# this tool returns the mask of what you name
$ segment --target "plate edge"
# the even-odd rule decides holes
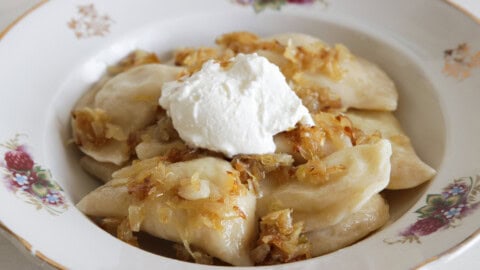
[[[434,262],[435,262],[448,256],[451,256],[460,251],[463,247],[467,246],[470,242],[474,241],[477,237],[480,237],[480,228],[479,228],[459,243],[452,247],[444,251],[437,255],[431,257],[418,264],[414,267],[411,269],[419,270]]]
[[[452,0],[445,0],[446,3],[463,13],[472,19],[477,23],[480,24],[480,17],[477,16],[473,13],[468,10],[464,7],[460,5]]]
[[[30,8],[12,22],[4,29],[0,31],[0,41],[4,38],[9,31],[23,19],[30,14],[42,6],[46,3],[50,1],[48,0],[41,0],[41,1]]]
[[[23,238],[12,231],[3,223],[0,220],[0,230],[11,236],[14,240],[18,241],[31,255],[37,258],[46,263],[54,269],[62,270],[66,270],[67,268],[60,264],[61,263],[56,262],[45,255],[41,252],[37,250],[35,250],[31,244]]]
[[[8,234],[16,240],[35,257],[43,261],[55,269],[63,270],[67,268],[60,264],[49,258],[39,251],[33,251],[32,246],[29,242],[9,229],[5,224],[0,221],[0,230],[1,230]],[[411,269],[420,269],[440,259],[453,254],[473,241],[475,238],[480,237],[480,228],[479,228],[459,243],[443,252],[437,255],[431,257],[416,265]],[[21,21],[26,17],[50,1],[51,0],[40,0],[40,2],[31,7],[7,26],[7,27],[0,31],[0,43],[6,35]],[[461,12],[480,25],[480,18],[465,8],[451,0],[444,0],[447,4]]]

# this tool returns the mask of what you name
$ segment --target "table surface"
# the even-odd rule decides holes
[[[476,243],[471,243],[469,247],[464,251],[451,258],[444,259],[424,268],[426,269],[434,269],[438,270],[455,269],[480,269],[480,239],[476,239]],[[0,235],[0,269],[8,270],[9,269],[21,270],[25,269],[38,269],[37,265],[23,254],[19,252],[17,248],[7,239],[4,236]],[[18,17],[31,7],[41,0],[0,0],[0,30],[6,27]],[[480,18],[480,0],[453,0],[451,1],[463,6]]]

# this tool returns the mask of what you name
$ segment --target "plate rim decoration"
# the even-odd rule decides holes
[[[68,269],[62,263],[52,259],[47,255],[38,250],[30,243],[28,238],[15,233],[13,229],[8,227],[1,219],[0,221],[0,230],[7,235],[10,241],[15,241],[26,249],[25,250],[38,259],[42,261],[51,267],[57,269]],[[441,259],[455,254],[480,237],[480,227],[475,230],[464,239],[439,254],[425,258],[421,262],[414,265],[415,269],[423,267]],[[27,10],[21,15],[14,20],[5,28],[0,30],[0,45],[4,39],[9,36],[9,33],[33,14],[34,14],[48,3],[55,2],[51,0],[40,0],[40,1]],[[456,9],[471,20],[472,20],[480,26],[480,18],[474,14],[463,8],[452,0],[444,0],[451,9]],[[104,24],[108,24],[108,27],[102,32],[98,32],[101,34],[89,34],[86,38],[101,38],[102,35],[109,35],[110,27],[115,29],[116,19],[114,18],[105,17]],[[469,172],[464,172],[466,173],[465,177],[471,177],[480,184],[480,172],[477,174]],[[253,6],[252,12],[271,12]],[[427,196],[427,200],[430,195],[442,195],[440,194],[430,194],[434,190],[430,190],[421,197]],[[22,140],[28,148],[29,141],[28,137],[27,137]],[[73,24],[70,28],[68,20],[65,21],[66,26],[75,31]],[[65,203],[71,208],[75,208],[74,204],[70,202]],[[254,1],[243,1],[245,5],[255,2]],[[68,16],[63,16],[67,19],[70,18],[74,15],[73,13]],[[470,73],[468,75],[459,79],[460,80],[467,79]],[[334,0],[327,1],[329,5],[335,2]],[[480,48],[475,48],[474,48],[472,53],[476,53],[475,49],[478,49],[480,54]],[[3,152],[0,151],[2,154],[0,161],[3,162]],[[35,161],[35,153],[30,157]],[[86,4],[94,1],[82,1]],[[392,236],[392,245],[396,241]],[[284,7],[275,6],[275,9],[279,9]],[[236,5],[235,1],[231,1],[232,5]],[[57,213],[54,211],[55,213],[61,215],[63,210]],[[425,205],[429,203],[428,201],[424,201]],[[44,169],[39,163],[39,168]],[[477,199],[480,201],[480,194]],[[452,78],[456,76],[450,74]],[[26,151],[25,153],[31,154],[30,152]],[[321,1],[323,5],[326,2]],[[453,181],[455,179],[451,179],[449,182]],[[400,243],[401,239],[397,239]],[[469,70],[464,72],[471,72]],[[1,162],[0,167],[3,166]],[[2,182],[0,185],[4,186]],[[259,14],[260,17],[263,14]],[[456,48],[450,48],[453,50]],[[16,134],[12,134],[13,137]],[[2,140],[0,143],[4,143]],[[469,176],[468,173],[472,173]],[[475,203],[479,203],[476,200]]]

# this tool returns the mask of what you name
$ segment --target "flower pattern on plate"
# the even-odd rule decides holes
[[[465,79],[471,76],[472,69],[480,67],[480,50],[476,52],[472,52],[470,46],[466,43],[460,43],[456,48],[452,49],[448,49],[444,51],[444,62],[443,73],[447,75],[455,78],[459,80]]]
[[[8,189],[15,193],[18,197],[35,206],[38,210],[43,208],[52,214],[57,215],[67,210],[68,206],[63,191],[59,185],[52,180],[51,172],[35,162],[27,151],[25,145],[20,144],[19,140],[20,136],[17,135],[14,139],[0,145],[5,149],[2,162],[0,159],[0,172],[4,175],[3,179]]]
[[[67,26],[74,31],[75,35],[78,39],[88,38],[96,36],[102,37],[110,32],[110,27],[113,21],[108,15],[100,15],[93,4],[87,5],[81,5],[77,7],[78,14],[67,23]]]
[[[328,6],[328,2],[325,0],[235,0],[235,2],[239,4],[248,6],[252,6],[257,13],[262,11],[268,8],[276,10],[280,10],[284,5],[290,4],[305,5],[309,4],[313,4],[317,2],[323,4],[324,6]]]
[[[412,224],[400,233],[398,237],[394,239],[386,239],[383,241],[389,244],[412,242],[421,243],[420,238],[424,236],[429,235],[441,229],[455,228],[461,224],[461,219],[472,213],[480,204],[480,175],[475,178],[471,177],[465,177],[456,179],[450,184],[444,188],[442,193],[438,194],[429,194],[426,198],[426,205],[420,208],[415,211],[418,215],[416,222]]]

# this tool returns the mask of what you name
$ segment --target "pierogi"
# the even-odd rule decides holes
[[[346,113],[347,117],[351,120],[354,126],[368,133],[380,132],[383,138],[389,139],[392,144],[392,150],[391,165],[392,165],[390,181],[387,187],[389,189],[403,189],[412,188],[421,184],[431,179],[436,174],[435,170],[422,161],[417,155],[409,139],[402,130],[398,121],[391,112],[360,111],[352,110]]]
[[[173,51],[173,58],[160,62],[156,55],[142,51],[135,51],[119,63],[109,68],[106,75],[79,100],[72,112],[71,122],[74,142],[84,155],[79,162],[83,169],[104,183],[79,201],[76,207],[122,241],[141,247],[136,238],[139,231],[173,242],[168,248],[177,248],[179,258],[202,263],[214,263],[214,258],[235,266],[264,265],[292,262],[329,253],[355,243],[384,225],[389,219],[389,205],[380,193],[385,189],[404,189],[414,187],[434,177],[436,171],[418,157],[410,141],[393,114],[397,107],[398,94],[393,81],[377,65],[351,53],[345,46],[339,44],[332,46],[313,36],[293,33],[262,38],[246,31],[223,34],[216,41],[216,46],[196,48],[179,48]],[[176,80],[180,82],[200,70],[205,62],[213,59],[225,69],[229,68],[229,59],[241,53],[261,55],[277,66],[291,88],[309,111],[315,126],[299,124],[274,136],[276,148],[275,153],[257,154],[241,153],[230,157],[210,150],[190,146],[180,138],[169,114],[158,103],[164,83]]]
[[[164,82],[175,80],[177,74],[183,69],[160,64],[149,64],[133,68],[117,75],[106,82],[96,93],[91,102],[83,107],[75,109],[72,113],[72,123],[74,138],[77,144],[84,153],[101,162],[108,162],[120,165],[129,160],[130,152],[129,139],[138,131],[146,127],[154,121],[158,105],[158,99],[161,93],[161,88]]]
[[[334,47],[339,51],[332,57],[336,58],[338,67],[342,74],[338,76],[332,76],[328,73],[305,70],[294,75],[294,79],[296,83],[320,91],[327,91],[341,100],[341,109],[355,108],[359,109],[392,111],[396,110],[398,95],[393,81],[376,65],[360,57],[351,55],[341,44]],[[265,39],[278,42],[287,47],[287,53],[289,50],[295,53],[319,46],[327,46],[324,42],[314,37],[308,35],[295,33],[288,33],[273,36]],[[271,61],[281,66],[290,64],[283,59],[290,58],[289,54],[285,53],[281,55],[267,51],[264,55]],[[342,53],[347,56],[341,57]],[[297,61],[304,61],[304,59],[300,59]]]
[[[359,210],[364,203],[388,185],[390,173],[390,157],[392,152],[390,142],[384,139],[374,144],[366,145],[358,145],[335,152],[320,160],[298,166],[296,173],[296,181],[269,179],[260,183],[263,195],[257,202],[257,213],[262,216],[279,209],[293,209],[293,219],[305,221],[304,231],[309,231],[334,225],[347,216]],[[335,168],[340,166],[343,168],[326,176],[314,171],[317,167],[315,163],[323,163],[326,168]]]
[[[99,217],[113,217],[128,218],[131,227],[135,223],[134,231],[143,230],[155,236],[173,241],[187,243],[202,249],[209,254],[234,265],[251,265],[249,254],[249,248],[256,230],[255,209],[256,199],[253,193],[241,184],[236,173],[228,162],[220,159],[208,157],[184,162],[164,164],[160,158],[145,160],[124,168],[114,173],[113,180],[93,191],[82,199],[76,206],[87,215]]]

